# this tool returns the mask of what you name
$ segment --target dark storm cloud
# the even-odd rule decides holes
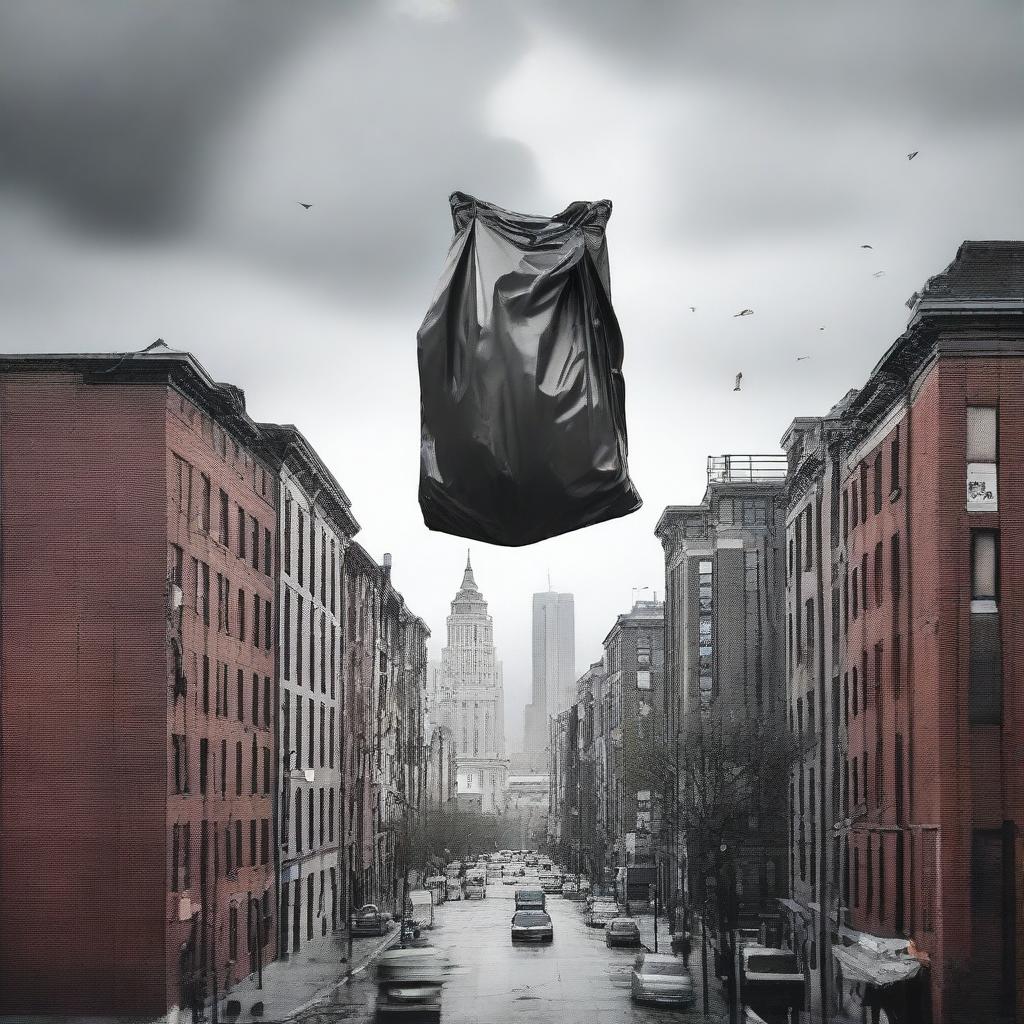
[[[508,5],[475,2],[451,6],[451,17],[415,17],[397,3],[380,3],[366,16],[306,48],[278,75],[267,103],[212,155],[215,180],[210,186],[203,222],[214,238],[241,258],[252,258],[348,297],[368,301],[413,299],[423,307],[432,293],[452,231],[447,198],[453,190],[471,191],[505,205],[532,202],[536,174],[533,155],[519,142],[493,135],[486,124],[485,107],[490,92],[530,44],[521,22]],[[314,203],[311,211],[302,211],[293,200]]]
[[[133,0],[35,0],[3,4],[0,24],[0,183],[29,188],[87,227],[146,235],[181,228],[196,197],[197,156],[215,133],[246,103],[248,95],[296,46],[326,24],[356,15],[365,2],[290,4],[260,0],[210,2]]]

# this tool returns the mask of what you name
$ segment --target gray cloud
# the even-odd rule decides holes
[[[178,0],[174,4],[144,0],[126,4],[118,0],[35,0],[5,4],[0,15],[0,177],[6,184],[30,189],[91,229],[146,235],[182,229],[203,183],[197,178],[201,149],[246,102],[250,91],[316,29],[355,16],[366,2],[282,4],[259,0],[212,3]]]

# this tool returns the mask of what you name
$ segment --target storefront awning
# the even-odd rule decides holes
[[[833,945],[833,955],[840,965],[845,979],[852,982],[861,982],[880,987],[886,987],[906,981],[914,977],[921,969],[920,960],[906,954],[882,954],[874,953],[860,945],[850,946]]]

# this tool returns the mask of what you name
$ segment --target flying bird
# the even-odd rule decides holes
[[[689,308],[691,312],[695,312],[695,308],[694,306],[690,306]]]
[[[734,315],[734,319],[736,317],[741,317],[751,315],[755,312],[751,309],[744,309]]]
[[[869,244],[862,244],[859,248],[866,249],[873,249],[873,246]]]
[[[733,391],[741,391],[742,372],[738,372],[736,375],[735,380]]]
[[[825,329],[825,327],[824,326],[820,326],[819,329],[819,331],[824,331]]]
[[[808,355],[803,356],[797,357],[797,361],[803,361],[808,359],[811,357]]]
[[[917,156],[919,151],[914,151],[907,154],[908,162],[912,160]]]
[[[302,206],[305,210],[309,210],[313,204],[310,203],[298,202],[298,205]]]
[[[875,278],[880,278],[884,276],[885,276],[885,272],[880,270],[876,272],[871,275]]]

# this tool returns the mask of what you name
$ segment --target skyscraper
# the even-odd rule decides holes
[[[481,793],[483,811],[504,810],[508,763],[505,756],[504,709],[501,663],[496,660],[493,639],[493,622],[478,586],[467,553],[467,561],[461,586],[451,604],[451,613],[447,619],[447,645],[442,651],[438,699],[438,721],[449,723],[455,734],[459,793]]]
[[[524,749],[528,754],[542,754],[548,746],[548,718],[569,706],[575,700],[575,664],[574,599],[572,593],[559,593],[550,591],[533,594],[533,649],[532,702],[525,708]]]

